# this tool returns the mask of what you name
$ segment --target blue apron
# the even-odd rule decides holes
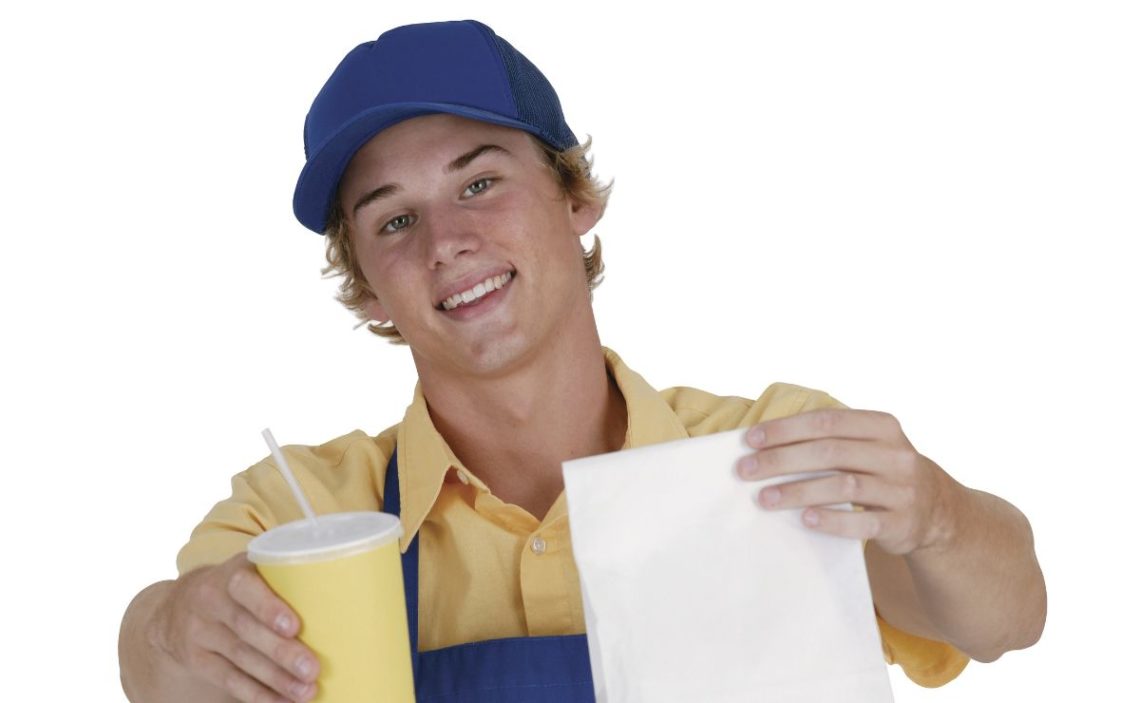
[[[463,644],[427,652],[418,652],[418,533],[402,557],[402,565],[417,703],[595,703],[587,644],[585,635],[508,638]],[[383,511],[396,515],[401,512],[396,452],[394,448],[386,475]]]

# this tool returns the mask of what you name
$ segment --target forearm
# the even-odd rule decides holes
[[[905,557],[919,601],[932,623],[948,641],[976,660],[993,661],[1008,651],[1028,647],[1037,641],[1045,624],[1046,594],[1043,577],[1034,551],[1032,531],[1029,522],[1017,508],[998,497],[957,484],[946,474],[946,490],[945,513],[935,521],[940,525],[938,538],[932,545],[916,550]]]
[[[119,641],[119,657],[122,686],[129,701],[133,703],[156,703],[192,701],[206,703],[227,703],[232,700],[226,693],[204,681],[194,679],[159,646],[154,635],[155,618],[175,585],[175,581],[163,581],[149,586],[137,595],[128,607],[122,622]]]

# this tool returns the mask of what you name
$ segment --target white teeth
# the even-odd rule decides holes
[[[444,310],[451,310],[462,304],[467,304],[479,299],[492,291],[500,289],[513,277],[513,273],[508,272],[497,276],[491,277],[482,282],[477,284],[471,289],[453,295],[443,301],[442,306]]]

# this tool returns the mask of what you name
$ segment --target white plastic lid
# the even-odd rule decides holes
[[[382,512],[345,512],[317,516],[315,527],[309,519],[302,519],[273,528],[251,540],[247,548],[248,557],[254,563],[267,564],[305,563],[339,558],[363,552],[400,538],[403,532],[398,517]]]

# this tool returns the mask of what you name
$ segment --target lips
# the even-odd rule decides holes
[[[475,283],[460,283],[465,287],[450,294],[435,305],[438,310],[447,311],[476,303],[489,294],[504,287],[513,279],[515,273],[512,269],[505,272],[486,276],[481,279],[477,278]]]

